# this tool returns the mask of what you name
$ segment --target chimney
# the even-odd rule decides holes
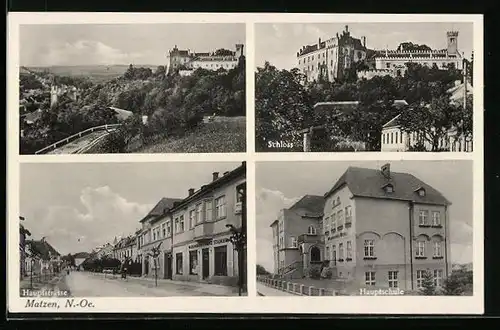
[[[195,189],[194,188],[190,188],[188,191],[188,196],[192,196],[194,193]]]
[[[390,174],[390,164],[388,163],[386,164],[381,167],[381,171],[385,178],[390,179],[391,175]]]
[[[213,172],[213,181],[214,181],[218,179],[219,172]]]
[[[345,25],[345,32],[348,33],[349,32],[348,29],[348,25]]]
[[[367,48],[366,47],[366,36],[364,36],[362,37],[363,47]]]
[[[224,176],[228,174],[229,172],[230,171],[225,171],[227,172],[224,172],[223,176],[224,174]]]
[[[320,46],[321,42],[321,38],[318,38],[318,48]]]

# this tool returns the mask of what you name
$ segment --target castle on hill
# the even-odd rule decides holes
[[[199,68],[216,71],[220,69],[230,70],[234,68],[238,65],[239,59],[244,55],[243,50],[245,45],[236,43],[234,51],[225,49],[221,49],[211,52],[194,52],[189,49],[185,50],[178,49],[177,44],[167,55],[166,73],[177,71],[184,75],[188,75],[193,71]]]
[[[441,50],[429,49],[425,47],[405,48],[401,47],[396,50],[374,50],[366,47],[366,37],[356,38],[351,36],[347,24],[342,34],[337,33],[336,36],[325,41],[318,39],[318,43],[303,46],[296,54],[299,68],[306,77],[307,81],[317,80],[321,77],[329,81],[343,78],[348,70],[361,63],[365,64],[369,68],[358,72],[358,78],[364,78],[369,79],[375,76],[389,75],[394,77],[403,75],[407,68],[406,63],[415,63],[430,67],[435,66],[444,70],[453,65],[460,71],[463,67],[463,57],[458,48],[458,31],[449,31],[446,35],[447,47]]]

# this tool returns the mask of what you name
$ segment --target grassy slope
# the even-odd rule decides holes
[[[147,146],[134,152],[136,153],[215,153],[238,152],[245,152],[246,148],[246,122],[245,117],[238,117],[222,121],[203,124],[194,131],[181,138],[167,138],[152,145]]]

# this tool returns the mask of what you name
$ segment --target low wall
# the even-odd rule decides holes
[[[265,277],[257,277],[257,281],[269,287],[286,292],[297,295],[304,296],[334,296],[341,295],[340,292],[332,289],[321,288],[317,288],[313,286],[308,286],[290,281],[279,279],[273,279]]]

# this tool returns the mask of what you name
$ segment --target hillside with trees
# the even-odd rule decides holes
[[[51,107],[48,96],[39,107],[41,111],[40,119],[30,125],[26,125],[21,122],[23,133],[20,144],[20,153],[31,154],[44,147],[88,128],[105,124],[113,124],[118,122],[114,112],[108,107],[115,107],[131,111],[136,115],[127,122],[123,129],[108,140],[109,152],[115,152],[124,148],[115,144],[115,141],[126,142],[121,136],[141,131],[147,138],[161,135],[180,136],[197,127],[205,115],[212,115],[232,117],[245,116],[245,62],[243,58],[237,67],[231,70],[210,71],[201,69],[195,70],[191,76],[181,76],[176,73],[165,75],[165,67],[160,66],[155,69],[130,66],[123,75],[102,83],[93,83],[86,78],[57,76],[53,80],[56,84],[77,87],[80,93],[76,101],[64,95],[60,96],[58,103]],[[23,86],[39,88],[36,78],[22,77]],[[147,128],[141,124],[143,115],[149,117]]]
[[[301,130],[318,125],[326,125],[329,130],[329,138],[333,141],[360,141],[366,144],[368,150],[380,150],[382,126],[397,115],[401,114],[400,123],[404,131],[423,132],[435,127],[439,129],[432,139],[431,144],[435,145],[439,138],[450,126],[457,127],[463,132],[472,132],[472,97],[465,109],[460,105],[450,104],[447,92],[458,81],[463,79],[462,72],[451,65],[445,70],[441,70],[436,66],[428,67],[413,63],[407,63],[407,71],[403,77],[377,76],[368,80],[350,76],[342,81],[329,82],[322,80],[305,83],[305,76],[300,73],[298,69],[279,70],[268,62],[262,67],[258,68],[255,77],[256,145],[257,151],[277,151],[268,149],[268,141],[287,141],[292,143],[294,147],[285,151],[302,151],[302,137]],[[352,111],[339,116],[333,116],[334,112],[319,114],[313,112],[313,107],[317,102],[359,101]],[[394,105],[394,100],[404,100],[410,105],[398,110]],[[333,142],[332,150],[340,150]]]

